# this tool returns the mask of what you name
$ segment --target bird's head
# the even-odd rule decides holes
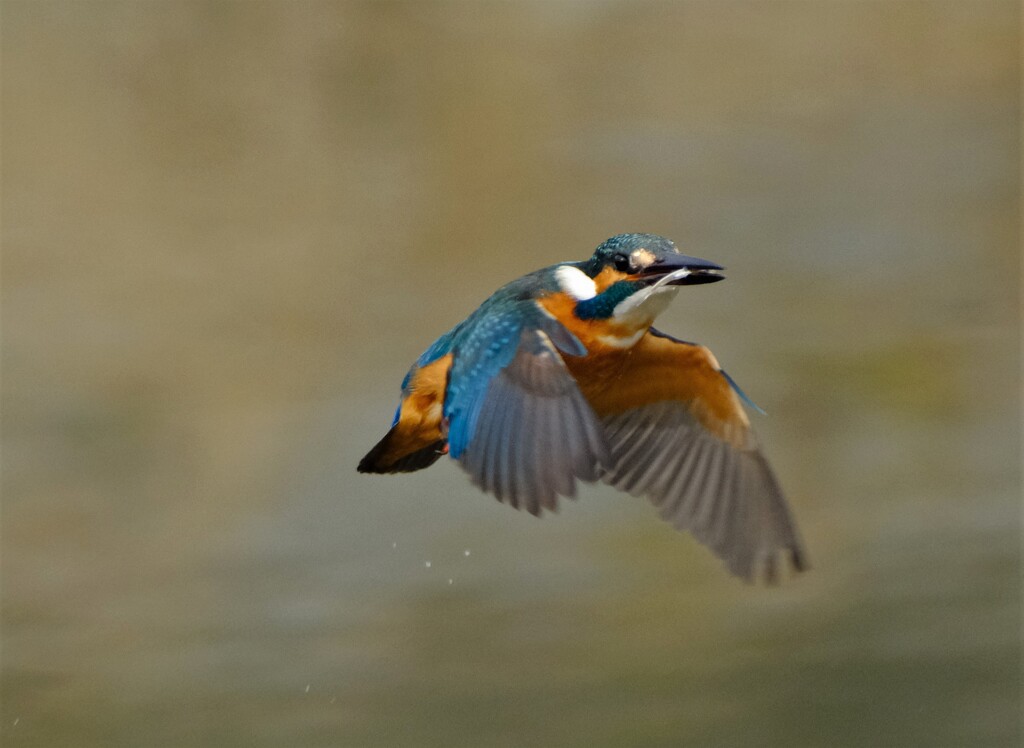
[[[724,279],[721,266],[709,261],[681,254],[670,240],[654,234],[631,233],[614,236],[598,246],[591,258],[581,263],[559,266],[555,272],[560,288],[577,300],[576,313],[581,319],[634,318],[638,323],[652,319],[663,310],[678,286],[710,283]]]
[[[660,282],[664,285],[690,285],[714,282],[725,278],[718,272],[724,270],[721,266],[709,261],[681,254],[672,241],[659,235],[630,233],[617,235],[603,242],[581,269],[590,277],[596,279],[603,274],[604,286],[623,280],[641,282],[648,285]]]

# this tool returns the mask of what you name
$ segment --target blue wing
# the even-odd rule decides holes
[[[460,341],[453,362],[443,412],[449,424],[449,448],[452,458],[460,458],[474,435],[483,400],[492,378],[510,363],[516,352],[523,323],[521,316],[513,313],[495,313],[466,321],[474,323]]]
[[[541,331],[551,344],[570,355],[583,356],[587,350],[575,336],[555,319],[531,301],[501,304],[493,304],[485,304],[463,323],[436,341],[420,358],[416,365],[421,366],[456,349],[445,400],[444,415],[449,422],[449,448],[452,457],[458,460],[474,436],[484,397],[492,378],[511,363],[519,348],[523,330]]]
[[[576,478],[593,482],[601,476],[601,467],[610,463],[601,425],[567,370],[558,350],[577,356],[586,352],[581,343],[557,321],[540,311],[532,302],[481,309],[467,321],[454,344],[454,356],[443,412],[449,424],[448,436],[450,453],[470,475],[472,481],[501,500],[539,515],[542,508],[555,509],[557,495],[574,496]]]

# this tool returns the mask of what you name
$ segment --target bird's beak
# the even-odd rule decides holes
[[[720,272],[724,267],[703,259],[678,254],[673,254],[661,258],[642,270],[639,275],[643,279],[648,279],[660,285],[692,285],[716,282],[724,279]]]

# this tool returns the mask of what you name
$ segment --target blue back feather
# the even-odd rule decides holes
[[[443,415],[449,422],[449,451],[452,458],[459,458],[472,441],[491,380],[512,361],[518,350],[523,330],[536,329],[545,332],[556,347],[569,355],[582,356],[587,352],[581,341],[560,323],[537,307],[535,300],[544,290],[557,290],[552,266],[523,277],[498,290],[464,321],[437,339],[417,360],[402,382],[403,398],[409,394],[408,388],[414,371],[450,353],[454,355],[445,396]]]
[[[472,439],[490,380],[512,361],[517,349],[524,320],[513,310],[481,315],[474,314],[467,323],[459,340],[450,375],[443,413],[449,421],[449,447],[452,458],[459,458]]]

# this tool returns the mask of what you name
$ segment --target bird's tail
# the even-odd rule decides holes
[[[415,471],[429,467],[447,452],[447,440],[438,440],[423,446],[410,447],[407,435],[402,433],[399,425],[395,425],[362,459],[357,468],[360,473],[384,474]]]

